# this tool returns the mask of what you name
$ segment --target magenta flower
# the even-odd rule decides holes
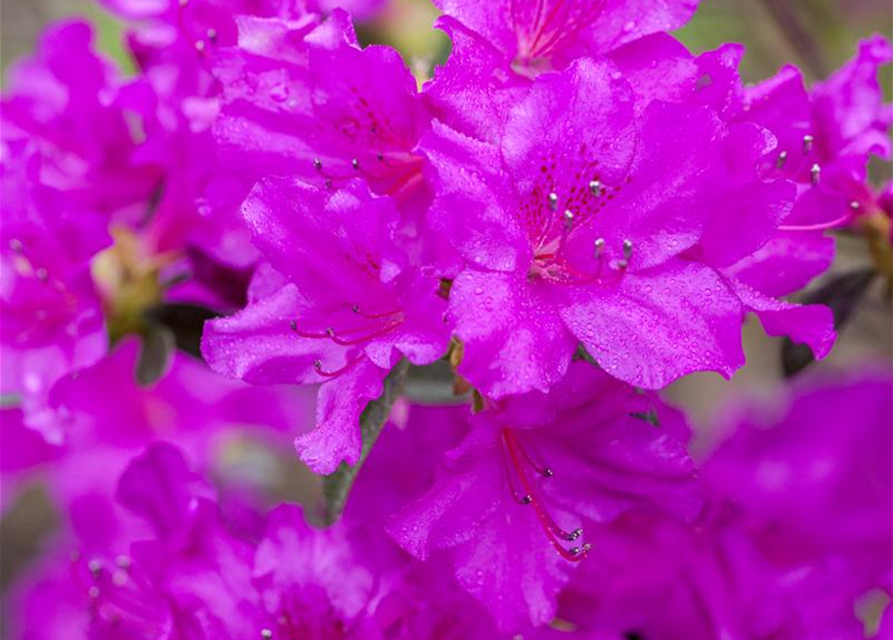
[[[541,0],[537,2],[520,2],[516,0],[498,0],[493,2],[479,3],[466,0],[438,0],[437,4],[445,13],[489,42],[521,73],[529,74],[562,68],[573,59],[583,56],[605,54],[625,44],[654,33],[672,30],[685,24],[696,10],[698,0],[661,0],[657,2],[644,2],[640,0],[598,0],[591,2],[580,0]]]
[[[506,115],[499,144],[480,143],[438,124],[421,145],[438,172],[432,216],[468,264],[453,282],[449,310],[466,355],[458,371],[490,397],[538,389],[544,391],[561,379],[579,343],[612,375],[641,387],[658,388],[694,370],[714,370],[728,376],[743,363],[739,327],[750,300],[742,304],[740,289],[693,249],[707,232],[711,216],[740,199],[742,211],[749,207],[781,212],[789,205],[790,191],[785,184],[768,184],[737,166],[755,156],[754,134],[725,126],[705,108],[652,102],[636,119],[632,93],[615,66],[583,59],[561,74],[539,77],[528,96]],[[829,348],[830,314],[824,314],[805,336],[821,357]],[[731,237],[724,256],[745,255],[759,246],[749,236]],[[555,104],[566,105],[560,120],[548,116]]]
[[[731,435],[705,463],[703,478],[708,494],[708,508],[698,525],[690,529],[662,518],[636,516],[622,518],[602,532],[600,547],[563,594],[558,616],[582,629],[612,630],[660,640],[680,637],[707,640],[725,635],[731,638],[883,638],[865,630],[875,627],[891,594],[889,578],[893,564],[893,497],[891,489],[893,439],[890,377],[868,375],[832,386],[822,384],[796,390],[782,408],[749,406],[726,418]]]
[[[422,159],[412,152],[429,119],[416,92],[415,81],[396,51],[382,46],[359,48],[347,15],[338,9],[320,25],[319,15],[296,16],[295,20],[241,20],[239,46],[223,52],[215,72],[224,84],[220,117],[215,124],[215,134],[225,166],[242,171],[251,164],[250,181],[268,175],[299,175],[320,185],[340,186],[357,177],[365,179],[376,193],[392,195],[403,204],[412,203],[422,181]]]
[[[890,145],[887,133],[891,124],[890,105],[885,105],[878,77],[879,68],[893,60],[893,50],[889,41],[878,35],[861,43],[856,57],[825,81],[817,83],[808,94],[798,69],[790,66],[783,68],[774,78],[745,92],[746,117],[770,129],[779,139],[777,151],[768,159],[769,169],[792,179],[801,186],[801,197],[785,224],[802,231],[840,226],[857,215],[862,207],[870,203],[870,191],[865,185],[867,178],[867,163],[871,155],[889,159]]]
[[[356,180],[334,194],[311,186],[297,179],[268,179],[257,185],[242,210],[255,232],[255,244],[277,272],[261,272],[254,288],[266,290],[253,298],[246,309],[233,316],[208,323],[202,348],[206,358],[217,371],[255,383],[320,383],[317,411],[317,430],[298,439],[295,443],[302,458],[319,473],[330,473],[343,460],[355,464],[361,449],[359,417],[367,402],[381,395],[383,379],[402,355],[415,364],[429,364],[445,354],[450,336],[443,317],[447,305],[437,294],[438,282],[408,268],[406,260],[389,239],[397,223],[398,213],[391,199],[373,196],[362,182]]]
[[[50,393],[46,419],[58,435],[57,446],[34,443],[43,439],[29,428],[16,423],[12,410],[3,411],[3,435],[2,478],[5,494],[14,495],[13,482],[41,476],[51,479],[50,496],[59,508],[68,514],[74,531],[102,546],[103,542],[127,534],[118,530],[121,521],[109,499],[118,475],[125,468],[131,456],[157,438],[173,439],[192,456],[203,471],[218,468],[222,448],[239,436],[279,449],[287,447],[294,435],[304,432],[311,423],[312,407],[309,396],[288,388],[258,388],[222,378],[197,360],[183,354],[175,355],[167,374],[151,386],[140,386],[134,377],[140,345],[134,340],[126,340],[100,362],[59,379]],[[224,497],[228,500],[238,491],[250,502],[259,487],[247,479],[238,479]]]
[[[486,606],[501,630],[514,632],[551,621],[555,614],[555,595],[569,578],[572,565],[586,557],[593,541],[584,532],[587,524],[610,521],[630,509],[658,510],[689,518],[696,516],[700,504],[694,488],[694,468],[674,426],[657,427],[649,423],[666,415],[664,408],[653,396],[643,395],[583,362],[573,364],[564,383],[550,396],[534,393],[511,399],[472,418],[467,436],[457,447],[448,452],[433,485],[426,494],[405,508],[387,528],[396,541],[414,556],[424,560],[444,552],[452,558],[459,583]]]

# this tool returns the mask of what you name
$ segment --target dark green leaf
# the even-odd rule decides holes
[[[183,303],[173,303],[158,306],[148,311],[146,315],[150,325],[161,325],[168,328],[173,334],[177,348],[196,357],[200,357],[200,350],[201,338],[205,322],[218,316],[216,312],[200,306]]]
[[[381,397],[369,403],[360,418],[360,424],[363,444],[359,462],[352,467],[343,462],[335,472],[323,478],[323,516],[326,524],[332,524],[339,518],[344,508],[352,486],[362,466],[386,423],[393,405],[400,393],[407,376],[409,366],[407,361],[403,360],[390,372],[384,382],[384,390]]]
[[[823,304],[830,308],[834,316],[835,327],[839,332],[846,326],[877,274],[874,268],[867,268],[838,275],[831,279],[804,298],[803,304]],[[782,367],[786,377],[795,376],[815,361],[809,346],[794,343],[789,339],[785,339],[782,348]]]

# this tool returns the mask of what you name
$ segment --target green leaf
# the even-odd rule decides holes
[[[384,391],[379,398],[369,403],[360,418],[360,424],[363,444],[359,461],[352,467],[343,462],[335,472],[323,478],[323,517],[326,524],[331,524],[338,520],[345,507],[349,494],[362,466],[386,423],[393,405],[400,393],[406,379],[409,366],[407,361],[401,360],[388,375],[384,382]]]
[[[0,394],[0,409],[13,408],[20,406],[21,402],[21,398],[18,394],[12,393],[6,393],[4,394]]]

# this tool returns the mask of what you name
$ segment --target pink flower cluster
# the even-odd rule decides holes
[[[746,363],[741,334],[747,316],[825,358],[837,338],[830,308],[787,300],[828,269],[835,257],[832,231],[890,215],[890,190],[877,194],[867,178],[871,158],[890,159],[893,112],[883,101],[877,69],[893,60],[893,46],[880,35],[864,41],[846,66],[810,88],[792,65],[753,87],[739,77],[740,45],[694,55],[668,33],[693,17],[697,0],[438,0],[453,52],[429,79],[417,78],[391,46],[359,44],[350,15],[372,16],[382,2],[314,0],[103,0],[131,26],[126,40],[138,73],[127,77],[94,50],[90,26],[70,21],[47,29],[35,54],[15,66],[2,101],[0,280],[3,510],[32,479],[42,477],[61,524],[12,595],[16,636],[26,640],[321,640],[580,639],[597,640],[890,638],[893,631],[893,378],[867,372],[834,385],[804,382],[782,396],[780,413],[748,406],[725,420],[728,437],[706,457],[690,455],[688,420],[659,393],[682,376],[709,370],[728,378]],[[257,472],[221,481],[220,458],[246,438],[273,455],[286,451],[349,496],[338,521],[323,529],[314,504],[275,506]],[[454,392],[423,403],[411,388],[435,374]],[[184,314],[202,336],[183,330]]]

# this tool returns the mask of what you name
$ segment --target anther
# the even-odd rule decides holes
[[[314,168],[318,171],[322,171],[322,163],[320,159],[318,158],[314,158],[313,161]]]
[[[528,494],[523,496],[520,500],[521,504],[526,505],[530,505],[533,501],[533,499],[531,495]]]
[[[353,304],[352,306],[352,310],[353,312],[358,314],[360,311],[358,304]]]
[[[809,154],[813,147],[814,140],[814,136],[808,134],[803,137],[803,154]]]
[[[95,600],[99,598],[100,594],[100,590],[98,586],[93,586],[88,589],[88,594],[90,598]]]
[[[272,630],[264,628],[266,629],[262,629],[260,634],[262,639],[266,640],[270,640],[273,636]]]
[[[821,175],[821,166],[817,163],[812,165],[810,172],[811,174],[811,181],[813,185],[817,185],[820,183]]]
[[[208,40],[213,44],[215,44],[217,40],[217,33],[215,29],[211,28],[209,28],[206,33]]]
[[[623,250],[623,255],[625,260],[629,261],[632,255],[633,248],[633,244],[629,239],[625,239],[622,244]]]
[[[131,558],[123,555],[119,555],[116,559],[116,565],[120,568],[126,570],[130,568],[132,564]]]
[[[603,253],[606,244],[604,238],[599,238],[594,241],[595,255],[597,259],[601,257]]]
[[[351,166],[352,166],[354,170],[359,170],[360,166],[359,164],[359,160],[357,158],[353,158],[351,161]]]
[[[23,245],[21,241],[13,238],[9,240],[8,245],[11,250],[15,252],[19,252],[23,249]]]
[[[776,162],[776,169],[782,169],[786,163],[788,155],[787,151],[782,151],[779,155]]]
[[[98,577],[102,569],[102,563],[96,559],[91,559],[88,564],[88,569],[94,577]]]
[[[195,43],[195,48],[198,52],[202,52],[204,51],[206,46],[204,41],[200,40]]]
[[[851,201],[849,205],[851,210],[856,211],[858,211],[861,207],[860,203],[857,201]]]
[[[376,155],[377,160],[381,162],[382,161],[384,160],[384,156],[382,152],[378,152]]]
[[[563,215],[565,222],[566,227],[569,229],[572,227],[574,219],[574,215],[572,211],[566,209]]]
[[[578,539],[582,536],[583,532],[582,528],[577,528],[568,535],[567,537],[569,541],[574,541]]]
[[[549,208],[553,211],[557,211],[558,201],[558,195],[552,191],[548,196],[548,200]]]
[[[48,273],[46,269],[41,267],[42,268],[38,268],[35,272],[36,277],[41,281],[46,281],[48,278]]]
[[[554,471],[550,468],[546,468],[542,470],[542,475],[546,477],[550,477],[554,476]]]
[[[289,326],[292,331],[296,331],[297,329],[297,322],[294,320],[293,320],[289,322]]]
[[[594,180],[589,183],[589,187],[591,192],[593,196],[598,197],[602,194],[602,186],[599,180]]]

